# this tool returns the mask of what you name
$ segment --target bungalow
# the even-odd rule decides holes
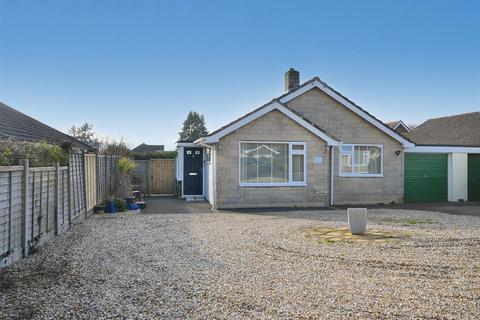
[[[415,142],[393,129],[316,77],[300,85],[300,76],[298,71],[291,69],[285,73],[285,94],[195,141],[178,141],[177,177],[179,194],[186,199],[205,198],[216,208],[275,207],[311,207],[350,204],[400,203],[404,201],[404,184],[405,152],[416,150]]]
[[[139,145],[131,150],[134,153],[150,153],[163,152],[164,150],[164,145],[151,145],[143,143]]]
[[[177,179],[189,185],[191,180],[199,180],[193,194],[205,196],[216,208],[286,206],[326,206],[336,204],[351,204],[403,202],[403,173],[404,149],[414,144],[316,77],[300,85],[298,71],[291,69],[285,73],[286,93],[225,126],[194,142],[177,144],[183,157],[178,166],[183,175],[178,174]],[[188,171],[192,156],[200,157],[205,149],[205,165],[196,172]],[[192,190],[184,184],[182,195],[189,196]]]

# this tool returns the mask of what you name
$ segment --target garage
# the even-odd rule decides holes
[[[480,201],[480,154],[469,154],[468,157],[468,201]]]
[[[404,198],[405,202],[439,202],[448,200],[448,158],[447,154],[434,154],[412,153],[405,153],[405,160],[404,183]]]

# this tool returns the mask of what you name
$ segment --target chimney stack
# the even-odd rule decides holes
[[[300,73],[291,67],[285,74],[285,92],[289,92],[299,87],[300,85]]]

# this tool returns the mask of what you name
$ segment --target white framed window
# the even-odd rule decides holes
[[[344,144],[340,146],[339,176],[346,177],[383,177],[383,145],[357,144]]]
[[[286,142],[264,141],[241,141],[239,144],[239,182],[240,186],[306,186],[307,181],[306,172],[307,167],[306,142]]]

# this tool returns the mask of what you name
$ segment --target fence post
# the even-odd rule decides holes
[[[23,224],[23,231],[22,229],[23,235],[22,239],[23,241],[23,255],[24,257],[28,256],[29,252],[29,248],[27,236],[28,230],[27,220],[28,212],[28,197],[29,199],[28,193],[29,187],[28,189],[29,183],[29,162],[28,158],[23,160],[20,160],[20,164],[23,165],[23,195],[22,199],[23,203],[23,218],[22,216]],[[32,205],[33,207],[33,202]]]
[[[95,205],[97,205],[100,203],[99,198],[100,200],[99,191],[99,179],[99,159],[98,154],[95,154],[95,159],[96,173],[95,177],[96,193],[96,198]]]
[[[60,198],[59,193],[60,195],[60,166],[59,162],[56,162],[55,165],[55,210],[54,208],[55,216],[55,235],[59,235],[59,216]]]
[[[104,195],[105,199],[103,200],[107,200],[110,195],[110,191],[109,190],[107,191],[107,172],[108,165],[107,164],[108,156],[105,156],[104,161],[104,168],[105,166],[104,175],[105,184],[104,187],[105,193]]]
[[[72,189],[72,180],[71,176],[72,172],[72,156],[70,153],[69,160],[68,173],[67,177],[68,189],[68,212],[69,226],[69,230],[72,226],[72,206],[73,208],[72,201],[72,193],[71,195]]]
[[[88,213],[87,190],[87,179],[86,160],[86,152],[84,149],[82,152],[82,158],[83,178],[83,193],[84,203],[85,215],[85,219],[89,218],[88,217]]]

